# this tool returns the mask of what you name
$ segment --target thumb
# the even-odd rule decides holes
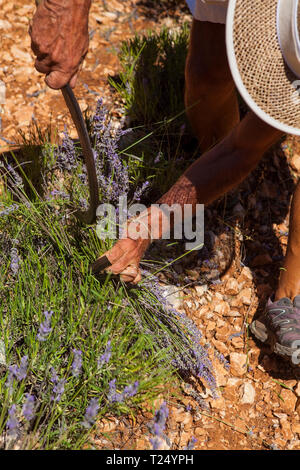
[[[78,73],[75,73],[70,80],[70,82],[69,83],[71,88],[75,88],[78,76]]]
[[[45,81],[48,86],[53,89],[57,90],[62,88],[66,85],[67,85],[70,79],[69,75],[59,71],[52,71],[46,76]]]

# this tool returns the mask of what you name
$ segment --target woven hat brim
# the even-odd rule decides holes
[[[226,27],[226,37],[227,51],[230,68],[236,85],[242,97],[255,114],[273,127],[289,134],[300,135],[300,96],[298,89],[300,90],[300,80],[287,66],[282,55],[277,34],[277,6],[278,0],[229,0]]]

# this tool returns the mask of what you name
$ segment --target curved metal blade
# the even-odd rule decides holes
[[[68,85],[62,88],[62,93],[76,128],[82,149],[87,169],[90,197],[90,205],[88,211],[82,211],[78,210],[75,214],[78,219],[86,224],[90,224],[94,222],[96,218],[96,211],[99,204],[99,191],[94,157],[88,133],[78,102],[70,86]]]

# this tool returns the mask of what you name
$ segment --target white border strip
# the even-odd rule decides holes
[[[280,122],[273,118],[260,108],[249,94],[243,82],[239,72],[234,50],[233,37],[234,16],[235,12],[236,0],[229,0],[229,4],[227,13],[226,30],[226,41],[227,53],[229,64],[234,81],[242,97],[250,108],[258,117],[271,126],[287,134],[300,135],[300,128],[295,128]]]

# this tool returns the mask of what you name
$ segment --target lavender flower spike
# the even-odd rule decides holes
[[[123,394],[116,391],[116,379],[114,379],[109,382],[109,390],[107,398],[108,398],[109,402],[113,403],[117,402],[118,403],[122,402],[124,399],[124,398]]]
[[[10,269],[13,275],[16,276],[19,270],[19,264],[20,260],[16,246],[13,246],[11,250],[11,258]],[[11,241],[15,244],[13,245],[18,245],[19,241],[15,239]]]
[[[25,379],[27,375],[28,360],[28,356],[24,355],[21,359],[19,368],[17,365],[13,365],[9,367],[9,371],[6,386],[9,390],[10,394],[12,392],[14,379],[15,380],[20,381]]]
[[[197,441],[198,440],[194,437],[192,437],[188,443],[187,448],[186,446],[185,450],[193,450]]]
[[[9,419],[8,417],[7,424],[7,428],[9,432],[9,434],[14,434],[17,430],[19,426],[19,423],[16,417],[16,406],[14,403],[9,410],[8,413]]]
[[[123,395],[126,397],[130,397],[135,396],[138,390],[139,385],[139,381],[135,381],[134,384],[129,385],[124,388]]]
[[[73,376],[77,377],[80,375],[82,367],[82,352],[81,350],[73,349],[74,359],[72,365],[72,372]]]
[[[96,417],[98,413],[99,408],[98,399],[94,398],[92,398],[86,410],[83,422],[82,423],[84,427],[89,428],[93,425]]]
[[[22,357],[20,363],[20,367],[15,369],[15,373],[17,380],[19,380],[20,381],[25,379],[27,375],[28,360],[28,356],[26,355]]]
[[[110,359],[111,355],[111,342],[110,339],[107,343],[104,354],[100,356],[100,357],[98,361],[98,367],[99,367],[104,363],[108,363]]]
[[[22,413],[26,420],[29,421],[34,417],[34,410],[35,398],[34,396],[27,393],[26,396],[26,400],[24,404],[22,409]]]
[[[54,368],[51,369],[52,374],[51,377],[51,381],[53,384],[54,385],[53,390],[53,395],[51,396],[51,400],[58,402],[60,401],[63,394],[66,381],[65,379],[59,379],[59,378]]]
[[[37,337],[38,340],[42,342],[47,340],[48,337],[52,330],[51,325],[51,318],[53,314],[53,311],[47,312],[49,311],[44,311],[45,320],[40,324],[39,331]]]
[[[151,423],[150,428],[151,432],[154,434],[154,438],[150,439],[150,441],[153,447],[153,450],[159,450],[159,449],[163,442],[162,439],[166,423],[167,418],[169,414],[169,411],[167,406],[165,402],[163,402],[159,410],[156,411],[153,422]]]

